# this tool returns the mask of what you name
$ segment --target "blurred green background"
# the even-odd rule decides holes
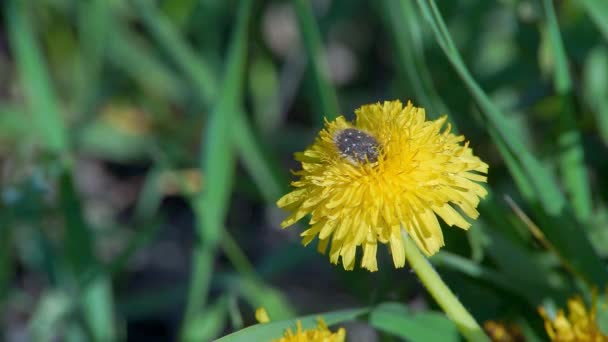
[[[9,341],[209,341],[255,323],[253,311],[264,305],[274,321],[327,311],[328,323],[347,321],[348,341],[458,341],[455,328],[436,307],[412,272],[393,269],[385,248],[379,254],[379,272],[346,271],[299,243],[300,227],[282,231],[278,225],[285,216],[273,203],[288,190],[293,153],[311,144],[323,121],[341,114],[352,119],[354,109],[365,103],[397,99],[425,107],[430,119],[447,113],[458,132],[466,135],[477,155],[490,164],[489,195],[480,208],[481,216],[468,233],[445,227],[446,247],[430,260],[478,321],[495,320],[518,325],[528,341],[546,340],[537,306],[559,307],[575,292],[588,298],[592,288],[604,289],[607,280],[608,234],[608,157],[608,3],[602,0],[526,1],[402,1],[296,0],[292,1],[148,0],[5,0],[1,2],[0,47],[0,338]],[[247,331],[231,340],[256,341],[262,337]],[[280,336],[283,327],[275,327],[270,336]]]

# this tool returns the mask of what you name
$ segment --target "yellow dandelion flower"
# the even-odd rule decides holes
[[[271,341],[276,342],[345,342],[346,332],[344,328],[340,327],[336,333],[332,332],[320,316],[317,321],[317,326],[316,328],[304,330],[300,319],[296,323],[296,328],[295,332],[290,328],[287,329],[282,337]],[[254,314],[259,323],[266,323],[271,322],[267,312],[264,308],[258,308]]]
[[[597,322],[597,302],[595,297],[590,308],[587,308],[581,297],[577,296],[568,300],[568,315],[566,316],[564,310],[560,309],[555,318],[551,318],[542,306],[539,311],[545,322],[545,329],[551,341],[558,342],[604,342],[608,341],[608,336],[601,331]]]
[[[395,267],[404,267],[405,259],[402,230],[408,233],[427,256],[434,254],[445,244],[437,216],[441,217],[448,225],[468,229],[470,225],[455,207],[472,219],[478,218],[477,204],[488,192],[477,182],[485,182],[488,165],[474,155],[463,137],[451,134],[449,123],[444,131],[445,117],[432,121],[426,121],[424,109],[415,107],[409,101],[405,108],[399,100],[362,106],[355,111],[356,121],[348,122],[342,115],[332,122],[327,122],[312,146],[294,156],[302,164],[302,170],[294,173],[300,178],[292,183],[294,190],[281,198],[276,205],[293,213],[281,223],[284,228],[290,226],[310,213],[309,228],[301,234],[305,246],[317,236],[319,240],[318,250],[324,254],[331,240],[329,256],[331,262],[337,264],[341,258],[345,270],[354,269],[356,249],[362,245],[363,253],[361,266],[371,271],[377,271],[376,251],[378,243],[389,244]]]
[[[295,332],[290,328],[286,330],[283,337],[273,340],[273,342],[345,342],[346,332],[344,328],[339,328],[337,332],[333,332],[328,328],[323,319],[319,318],[317,327],[312,329],[304,330],[302,327],[301,321],[296,321],[296,330]]]

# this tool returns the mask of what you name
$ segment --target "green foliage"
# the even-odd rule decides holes
[[[312,328],[320,315],[334,328],[356,319],[380,340],[459,341],[455,325],[444,316],[411,273],[392,269],[389,257],[379,251],[380,271],[372,274],[359,270],[349,273],[328,264],[326,257],[299,246],[299,228],[277,229],[283,213],[275,209],[275,201],[288,190],[293,153],[308,146],[324,120],[343,114],[352,119],[352,109],[363,104],[397,98],[425,107],[429,119],[448,114],[453,130],[465,135],[476,153],[489,163],[489,197],[480,204],[480,217],[468,233],[445,227],[446,247],[429,260],[478,321],[493,320],[517,323],[530,341],[546,335],[536,309],[541,305],[564,307],[566,299],[577,293],[586,298],[607,287],[608,227],[607,191],[608,102],[608,6],[604,0],[565,1],[439,2],[431,0],[403,1],[204,1],[6,0],[0,6],[4,20],[0,32],[0,150],[2,161],[0,204],[0,341],[20,332],[34,340],[114,341],[143,339],[162,321],[161,339],[240,341],[271,340],[299,321]],[[265,306],[273,322],[255,325],[253,311]],[[600,328],[606,329],[608,313],[598,310]]]

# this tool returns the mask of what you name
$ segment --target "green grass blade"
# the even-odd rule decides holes
[[[323,313],[301,317],[295,319],[280,321],[272,321],[268,323],[254,325],[220,338],[215,342],[239,342],[262,341],[270,341],[281,337],[287,328],[294,330],[296,326],[296,320],[300,320],[302,324],[303,329],[309,329],[317,326],[317,321],[320,316],[328,325],[332,325],[346,321],[352,320],[363,315],[369,311],[366,307],[359,309],[353,309],[338,311]]]
[[[543,0],[543,6],[545,13],[545,27],[547,31],[554,62],[554,83],[555,89],[562,101],[562,110],[559,117],[560,123],[560,130],[558,141],[559,164],[563,181],[570,198],[574,212],[578,219],[584,222],[590,219],[592,212],[592,203],[590,185],[587,179],[587,172],[584,162],[584,153],[580,133],[577,128],[577,121],[573,114],[574,108],[572,93],[572,82],[569,71],[568,62],[556,16],[552,0]]]
[[[185,317],[183,332],[188,330],[189,320],[204,306],[213,269],[212,264],[213,256],[221,238],[225,215],[227,211],[234,169],[234,155],[230,133],[231,126],[235,114],[240,108],[242,101],[242,89],[244,80],[248,29],[252,5],[252,1],[242,1],[237,14],[237,20],[228,54],[227,64],[218,101],[208,118],[201,149],[201,169],[205,178],[205,186],[202,192],[195,197],[192,202],[197,221],[196,229],[202,244],[195,249],[193,267]]]
[[[166,97],[173,100],[179,100],[183,97],[184,87],[180,79],[175,76],[162,62],[156,59],[152,50],[146,46],[140,38],[128,30],[119,23],[112,23],[116,27],[109,28],[112,32],[112,39],[109,38],[107,56],[110,62],[122,70],[135,80],[143,89],[148,90],[156,95]]]
[[[65,171],[60,180],[60,200],[65,223],[66,249],[66,257],[71,266],[71,270],[82,288],[82,309],[87,323],[96,341],[107,341],[116,339],[116,332],[114,327],[113,304],[110,281],[104,273],[100,272],[92,279],[86,279],[91,271],[99,269],[94,253],[93,239],[85,222],[80,202],[75,190],[72,175]]]
[[[319,104],[322,111],[317,117],[317,125],[322,125],[324,118],[331,120],[337,117],[339,113],[338,98],[336,92],[329,79],[329,68],[322,42],[321,34],[315,20],[310,2],[305,0],[294,0],[293,3],[295,8],[304,45],[306,49],[309,65],[311,69],[316,87]]]
[[[203,313],[194,317],[192,323],[188,326],[188,330],[184,334],[184,339],[188,341],[211,341],[221,334],[224,328],[227,319],[228,301],[227,303],[228,297],[222,296],[209,306],[211,307]]]
[[[406,78],[411,85],[416,97],[427,110],[427,114],[429,118],[436,118],[444,114],[448,114],[447,108],[438,95],[433,85],[429,70],[423,52],[422,39],[417,14],[412,2],[408,1],[388,0],[384,0],[384,11],[389,27],[393,35],[398,56],[398,63],[406,75]],[[453,120],[450,120],[451,124],[455,124]]]
[[[267,311],[272,319],[278,320],[289,319],[295,317],[296,313],[289,301],[279,290],[275,289],[261,281],[247,277],[240,277],[237,285],[239,294],[254,310],[260,307],[264,307]]]
[[[554,176],[533,156],[522,141],[509,130],[509,124],[504,116],[470,74],[457,50],[454,46],[447,30],[441,30],[439,26],[446,27],[438,11],[432,11],[429,2],[435,8],[434,1],[417,0],[419,5],[426,19],[433,29],[437,40],[451,63],[482,110],[488,121],[499,137],[518,160],[538,195],[542,206],[550,215],[560,215],[565,205],[565,199],[558,186]]]
[[[564,95],[570,92],[572,87],[572,81],[569,73],[568,64],[565,48],[564,48],[553,2],[549,0],[543,0],[543,7],[545,14],[545,29],[547,30],[553,57],[554,64],[554,85],[557,93]]]
[[[274,170],[275,170],[264,155],[261,144],[254,134],[253,130],[244,112],[238,112],[234,117],[232,132],[234,143],[250,175],[254,179],[266,202],[274,204],[286,189],[283,185],[288,183],[285,177],[279,177]]]
[[[587,13],[591,18],[593,22],[604,36],[605,39],[608,40],[608,2],[601,0],[581,0],[580,2],[582,3]]]
[[[33,23],[28,15],[27,3],[19,0],[9,0],[5,5],[5,18],[7,22],[11,47],[14,54],[23,89],[25,93],[28,106],[36,127],[44,143],[49,150],[56,153],[64,152],[68,147],[67,130],[60,114],[41,50],[37,42],[33,29]]]
[[[249,67],[248,87],[252,105],[252,110],[254,125],[257,131],[261,133],[265,138],[270,137],[279,130],[283,119],[280,102],[280,93],[285,90],[280,87],[279,73],[271,58],[264,56],[254,58]]]
[[[585,100],[594,113],[596,124],[604,144],[608,145],[608,49],[604,46],[599,46],[590,51],[584,66],[584,73],[583,92]]]
[[[541,203],[549,213],[556,215],[560,213],[564,206],[565,201],[552,175],[536,160],[525,146],[522,141],[510,133],[508,122],[504,116],[475,81],[466,67],[459,53],[453,46],[450,35],[438,27],[445,25],[438,11],[432,11],[429,4],[434,4],[434,1],[417,0],[419,5],[427,21],[433,29],[437,41],[444,51],[449,60],[482,110],[490,125],[495,129],[498,138],[504,141],[506,146],[511,150],[525,170],[528,178],[541,196]]]
[[[79,40],[85,62],[84,72],[87,86],[79,92],[81,96],[77,101],[77,107],[79,112],[87,111],[94,107],[94,102],[99,90],[97,87],[89,85],[99,84],[101,79],[101,74],[104,58],[104,53],[108,39],[108,31],[106,28],[111,26],[110,17],[110,10],[106,0],[93,0],[78,3],[79,8],[78,24]]]
[[[212,104],[217,94],[216,81],[216,76],[210,66],[205,63],[200,56],[196,55],[172,24],[164,15],[154,8],[155,4],[152,2],[144,0],[138,0],[133,2],[148,29],[152,32],[158,41],[181,69],[182,73],[190,79],[196,89],[203,104],[208,105]]]
[[[425,312],[413,313],[404,305],[400,303],[383,303],[374,308],[370,314],[369,321],[370,325],[378,329],[400,337],[408,341],[416,342],[435,341],[460,341],[460,337],[457,329],[454,323],[447,318],[443,313],[435,312]]]
[[[474,79],[466,67],[458,51],[454,48],[450,48],[453,44],[448,32],[439,27],[446,27],[438,10],[433,11],[430,7],[437,8],[433,0],[418,0],[418,4],[426,20],[433,29],[437,41],[444,51],[450,62],[481,109],[488,123],[516,159],[532,185],[542,207],[551,218],[541,225],[547,236],[564,257],[571,261],[574,266],[589,280],[601,285],[608,281],[608,274],[586,235],[573,231],[574,227],[568,224],[569,217],[565,209],[566,201],[557,184],[552,173],[536,159],[517,135],[512,134],[505,116],[493,103],[487,95]]]

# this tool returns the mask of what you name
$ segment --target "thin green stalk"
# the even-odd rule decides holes
[[[312,69],[318,97],[322,112],[317,118],[317,124],[322,125],[324,118],[331,120],[337,117],[339,113],[339,109],[337,95],[334,88],[331,84],[329,78],[329,68],[322,42],[320,31],[315,21],[310,2],[306,0],[294,0],[294,5],[298,19],[299,25],[307,55],[309,64]]]
[[[253,128],[244,112],[240,111],[235,114],[233,125],[233,141],[241,159],[242,159],[245,167],[257,185],[264,198],[267,203],[272,204],[280,197],[284,190],[282,185],[288,182],[273,171],[273,166],[270,162],[266,160],[261,144],[254,134]]]
[[[27,2],[18,0],[11,0],[5,6],[5,18],[7,23],[12,50],[15,55],[15,59],[28,106],[35,125],[44,143],[49,150],[55,153],[64,152],[68,147],[68,141],[67,130],[61,117],[42,53],[35,36],[33,29],[33,22],[28,15]]]
[[[584,222],[590,219],[592,212],[592,203],[590,185],[587,179],[587,172],[584,162],[584,151],[582,145],[580,133],[577,129],[577,121],[574,115],[574,105],[572,96],[572,82],[568,66],[568,62],[552,0],[543,0],[543,6],[545,13],[545,23],[554,61],[554,87],[562,102],[561,111],[559,116],[560,132],[558,138],[558,152],[561,175],[575,214],[578,219]]]
[[[435,90],[425,59],[417,13],[413,3],[409,1],[391,0],[384,0],[384,13],[386,17],[389,28],[393,35],[398,56],[397,64],[401,67],[406,76],[408,84],[412,89],[417,100],[421,102],[423,106],[427,108],[427,116],[431,118],[436,118],[445,114],[449,114],[447,108]],[[450,120],[453,131],[457,131],[454,120]]]
[[[427,259],[419,250],[415,243],[411,240],[405,231],[402,236],[405,244],[405,254],[410,266],[415,272],[427,290],[446,314],[456,325],[465,338],[469,341],[481,341],[490,342],[490,340],[471,314],[466,309],[451,290],[444,282]]]
[[[594,23],[598,29],[603,35],[606,40],[608,40],[608,3],[603,0],[581,0],[580,3],[582,3],[587,13],[591,18]]]
[[[238,244],[229,232],[225,231],[221,242],[222,248],[225,254],[237,271],[240,274],[248,278],[261,284],[263,284],[263,282],[259,277],[256,272],[254,267]]]
[[[230,130],[234,114],[239,111],[242,101],[242,90],[247,52],[247,42],[249,21],[251,16],[252,1],[241,1],[237,15],[237,20],[228,54],[228,58],[219,98],[208,118],[202,142],[200,163],[206,182],[204,190],[191,200],[197,223],[196,230],[201,242],[194,250],[190,288],[187,300],[186,312],[182,329],[182,335],[189,330],[189,324],[195,322],[195,315],[205,306],[213,269],[213,261],[216,250],[222,238],[224,221],[228,208],[228,204],[231,191],[234,172],[234,158],[233,143],[230,137]]]
[[[154,2],[138,0],[133,3],[141,15],[145,24],[159,42],[182,70],[183,74],[189,77],[198,92],[199,97],[205,105],[209,105],[217,95],[216,78],[212,68],[198,56],[194,52],[182,38],[168,18],[154,8]]]

